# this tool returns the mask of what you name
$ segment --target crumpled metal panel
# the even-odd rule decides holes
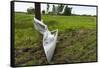
[[[56,44],[58,33],[58,29],[54,30],[50,32],[48,29],[47,25],[46,25],[41,21],[37,20],[39,19],[34,18],[34,22],[35,20],[34,25],[36,30],[40,32],[43,36],[43,46],[46,57],[48,62],[50,63],[51,60],[53,56],[55,50]]]

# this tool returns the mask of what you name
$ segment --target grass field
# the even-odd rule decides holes
[[[52,30],[57,29],[59,30],[57,43],[55,52],[53,57],[52,60],[51,64],[60,63],[68,63],[83,62],[87,62],[96,61],[96,17],[88,16],[59,16],[53,15],[55,16],[47,15],[42,15],[43,22],[48,25],[49,29]],[[44,64],[48,64],[43,50],[42,43],[42,35],[38,32],[35,29],[33,24],[34,20],[34,15],[22,13],[15,13],[15,62],[16,66],[36,65]]]

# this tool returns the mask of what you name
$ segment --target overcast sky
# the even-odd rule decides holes
[[[75,14],[79,14],[82,15],[80,14],[92,15],[96,15],[96,7],[82,6],[75,6],[69,5],[69,7],[72,7],[72,13]],[[28,11],[27,10],[27,8],[32,7],[34,8],[34,3],[28,3],[20,2],[16,2],[15,5],[15,11],[24,12]],[[41,11],[44,10],[46,10],[47,5],[46,4],[42,4],[41,7]],[[49,11],[50,10],[51,12],[52,8],[52,5],[51,3]]]

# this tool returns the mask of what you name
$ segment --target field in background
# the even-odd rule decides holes
[[[59,30],[58,37],[58,41],[56,47],[55,53],[53,58],[51,64],[60,63],[68,63],[81,62],[85,62],[96,61],[96,17],[86,16],[59,16],[53,15],[55,16],[47,15],[42,15],[43,22],[48,25],[49,29],[52,30],[57,29]],[[15,13],[15,62],[16,66],[33,65],[48,64],[43,50],[42,43],[42,36],[39,32],[35,30],[33,23],[34,23],[34,16],[30,14],[20,13]]]

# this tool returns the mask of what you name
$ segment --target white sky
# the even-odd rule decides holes
[[[82,6],[73,6],[71,5],[68,7],[72,7],[72,13],[75,14],[79,14],[82,15],[80,14],[92,15],[96,15],[96,7]],[[27,8],[32,7],[34,7],[34,3],[30,3],[20,2],[15,2],[15,11],[26,12],[27,10]],[[46,10],[46,6],[47,8],[46,4],[42,4],[41,7],[41,11],[44,10]],[[50,6],[50,10],[52,10],[52,6]]]

